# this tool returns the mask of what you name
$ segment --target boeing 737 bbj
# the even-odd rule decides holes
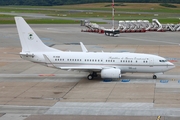
[[[175,67],[172,63],[168,62],[165,58],[155,55],[148,54],[132,53],[121,53],[99,52],[88,52],[88,51],[84,45],[80,42],[82,50],[82,52],[66,52],[46,46],[26,22],[22,17],[15,17],[15,19],[19,36],[22,48],[22,50],[20,53],[21,58],[22,58],[29,61],[50,67],[57,68],[63,70],[75,70],[89,72],[90,74],[86,77],[90,80],[97,76],[97,74],[100,74],[102,79],[106,78],[109,79],[117,79],[121,77],[121,74],[126,73],[152,73],[153,75],[153,79],[157,78],[156,74],[159,73],[163,73]]]

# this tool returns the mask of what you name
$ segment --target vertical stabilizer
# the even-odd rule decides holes
[[[61,51],[47,46],[40,40],[40,39],[32,29],[26,22],[22,17],[15,17],[15,20],[19,36],[22,48],[22,52],[30,53],[31,52],[54,52]]]

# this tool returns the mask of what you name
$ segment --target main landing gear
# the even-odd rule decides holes
[[[153,75],[153,79],[157,79],[157,76],[155,75]]]
[[[89,74],[87,77],[88,80],[92,80],[93,78],[98,76],[96,72],[92,72],[94,73]]]

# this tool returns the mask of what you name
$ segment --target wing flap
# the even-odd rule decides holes
[[[94,70],[98,71],[102,70],[102,67],[60,67],[60,69],[65,70]]]

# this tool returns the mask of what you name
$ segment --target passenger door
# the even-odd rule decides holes
[[[150,57],[149,62],[150,67],[153,67],[154,65],[154,61],[152,57],[151,59]]]

